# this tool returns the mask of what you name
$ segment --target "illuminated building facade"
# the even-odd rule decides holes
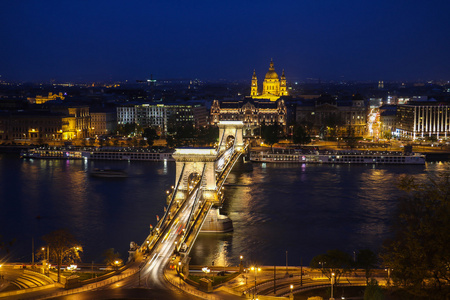
[[[363,98],[356,94],[351,100],[338,100],[330,96],[321,96],[320,98],[309,100],[305,100],[297,104],[296,115],[296,122],[302,124],[308,124],[313,135],[329,135],[332,130],[336,137],[343,137],[350,136],[361,137],[365,135],[367,131],[367,118],[368,112],[366,104]]]
[[[282,96],[287,96],[288,94],[286,84],[286,80],[284,70],[282,72],[281,79],[275,71],[274,64],[272,60],[271,60],[269,69],[265,76],[265,78],[263,82],[263,86],[262,93],[258,93],[258,83],[255,71],[253,73],[251,87],[251,97],[257,99],[268,99],[271,101],[275,101]]]
[[[379,108],[379,116],[380,124],[381,128],[380,129],[382,134],[381,137],[384,138],[389,138],[396,130],[397,120],[396,116],[397,106],[395,105],[384,105]]]
[[[42,112],[16,112],[12,113],[0,113],[0,141],[5,143],[26,144],[38,144],[55,142],[62,141],[63,133],[62,134],[63,115],[58,113]]]
[[[450,105],[447,103],[441,103],[434,101],[412,101],[407,104],[398,105],[397,110],[397,125],[396,134],[402,138],[411,139],[413,140],[419,138],[431,138],[433,137],[437,139],[444,138],[448,138],[450,127]]]
[[[207,121],[208,117],[207,111],[204,105],[200,103],[169,103],[129,104],[117,107],[117,124],[121,125],[134,123],[143,127],[159,127],[165,134],[167,131],[169,126],[188,125],[192,125],[198,127],[208,125]]]
[[[92,112],[91,110],[90,114],[91,118],[91,135],[106,135],[114,133],[116,128],[116,114],[113,112]]]
[[[65,98],[62,92],[61,92],[58,94],[54,94],[51,92],[49,92],[47,96],[36,95],[36,97],[34,98],[28,98],[28,102],[29,101],[32,103],[39,104],[43,104],[47,102],[47,101],[58,100],[56,99],[64,100]]]
[[[244,100],[236,101],[224,101],[214,100],[210,110],[211,121],[211,125],[216,125],[221,121],[242,121],[244,124],[244,135],[247,137],[251,136],[256,128],[259,128],[261,124],[270,125],[277,124],[285,128],[286,126],[286,119],[287,111],[285,103],[283,99],[279,99],[274,102],[266,100],[257,100],[250,98],[245,98]]]
[[[55,104],[50,107],[50,111],[60,113],[64,115],[62,127],[63,133],[63,140],[81,139],[90,137],[91,129],[91,123],[90,110],[89,106],[82,106],[66,104]]]

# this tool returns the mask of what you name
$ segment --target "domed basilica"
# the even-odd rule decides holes
[[[287,96],[288,94],[286,86],[286,80],[283,69],[281,77],[280,79],[275,71],[273,60],[271,60],[269,70],[266,74],[263,83],[263,88],[262,93],[258,93],[258,84],[256,75],[255,71],[253,72],[251,88],[251,97],[257,99],[268,99],[271,101],[275,101],[282,96]]]

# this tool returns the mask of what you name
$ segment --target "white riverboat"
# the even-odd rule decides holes
[[[50,159],[76,159],[99,160],[116,160],[139,161],[173,161],[172,154],[171,152],[156,152],[149,149],[138,149],[140,150],[123,148],[105,149],[100,149],[96,148],[84,150],[80,150],[51,148],[34,148],[32,149],[25,150],[20,153],[21,158]]]
[[[30,149],[21,151],[20,156],[22,158],[48,159],[84,159],[82,151],[63,149],[55,149],[35,148]]]
[[[91,151],[84,151],[83,156],[90,160],[118,160],[141,161],[173,161],[172,154],[173,153],[167,152],[137,151],[113,150],[95,150]]]
[[[304,153],[299,150],[280,150],[278,148],[276,152],[264,151],[250,151],[250,160],[254,162],[283,163],[313,163],[336,164],[416,164],[421,165],[425,164],[425,156],[417,153],[389,152],[359,151],[330,151],[312,152]]]

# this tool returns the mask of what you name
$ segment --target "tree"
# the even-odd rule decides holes
[[[144,136],[147,140],[147,142],[150,147],[153,146],[155,140],[159,138],[158,137],[156,129],[149,127],[150,128],[145,128],[143,134],[143,138]]]
[[[271,146],[279,141],[279,126],[276,124],[270,125],[266,125],[262,124],[261,127],[261,136],[265,143]]]
[[[353,127],[350,124],[347,128],[347,134],[345,138],[344,137],[346,145],[351,149],[354,149],[358,145],[357,138],[355,135],[355,131]]]
[[[378,284],[378,282],[374,279],[371,280],[371,281],[367,283],[367,286],[364,293],[364,300],[381,300],[385,299],[384,294],[381,288]]]
[[[299,125],[294,129],[293,138],[293,143],[302,145],[307,144],[311,142],[311,139],[309,134],[304,126]]]
[[[369,249],[361,249],[363,250],[359,250],[356,256],[356,265],[357,267],[365,270],[366,282],[368,285],[369,283],[369,278],[371,277],[373,268],[376,268],[378,262],[378,258],[376,254],[372,251]]]
[[[60,229],[43,236],[43,240],[47,243],[47,247],[49,248],[49,254],[53,261],[56,261],[58,274],[58,282],[60,282],[60,271],[62,263],[73,263],[75,260],[80,259],[80,252],[82,252],[82,249],[78,242],[72,234],[68,231],[64,229]]]
[[[208,127],[203,127],[198,129],[196,138],[201,144],[205,145],[209,145],[208,146],[218,141],[219,132],[219,128],[216,126],[206,126]]]
[[[344,123],[341,117],[336,113],[330,113],[324,120],[324,125],[326,128],[326,132],[329,137],[334,140],[338,135],[338,131],[339,129]]]
[[[170,127],[168,131],[173,140],[170,140],[166,138],[168,145],[176,147],[181,146],[186,146],[195,143],[195,130],[192,124],[188,124],[186,125],[174,127]]]
[[[419,183],[411,176],[403,176],[399,182],[399,188],[405,191],[405,195],[400,198],[396,215],[396,221],[393,227],[394,237],[385,242],[382,255],[383,262],[391,270],[391,276],[395,285],[407,288],[412,293],[418,295],[440,295],[444,294],[443,286],[449,283],[450,277],[450,186],[449,173],[437,178],[428,178],[424,183]]]
[[[126,137],[130,135],[137,130],[137,124],[133,123],[126,123],[128,124],[118,125],[117,130],[118,131],[120,135],[125,136],[127,136]]]
[[[310,264],[311,267],[317,269],[321,269],[323,274],[330,279],[331,279],[333,272],[336,277],[336,283],[339,282],[340,277],[345,274],[350,272],[352,265],[352,259],[349,254],[337,249],[333,249],[335,250],[330,250],[325,254],[318,255],[313,258]]]
[[[167,135],[166,138],[167,147],[171,148],[175,147],[175,140],[173,136],[171,135]]]
[[[10,247],[14,244],[15,240],[15,239],[8,242],[2,241],[2,237],[0,234],[0,252],[2,251],[6,251],[4,252],[9,253],[10,251]]]
[[[139,141],[139,147],[146,147],[144,146],[148,145],[147,141],[146,141],[142,139],[140,140]]]
[[[115,252],[114,248],[108,248],[103,254],[104,258],[105,257],[104,261],[108,266],[112,266],[116,271],[117,269],[117,268],[123,264],[123,260],[120,257],[120,253],[116,252]]]

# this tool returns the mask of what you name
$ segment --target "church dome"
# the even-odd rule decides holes
[[[278,75],[274,70],[270,70],[266,73],[265,78],[266,79],[279,79]]]
[[[279,78],[277,73],[275,72],[274,67],[273,61],[271,59],[269,70],[266,74],[265,77],[265,79],[277,79]]]

